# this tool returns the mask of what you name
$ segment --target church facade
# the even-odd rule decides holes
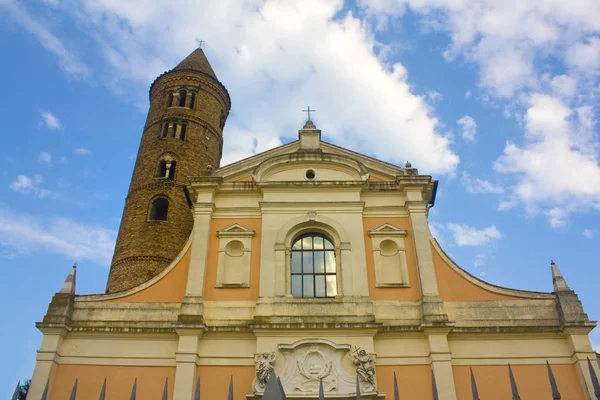
[[[599,372],[588,334],[595,326],[555,265],[551,265],[553,291],[546,293],[501,288],[471,276],[450,259],[430,233],[427,217],[435,201],[437,182],[408,163],[402,168],[325,142],[311,119],[299,130],[298,140],[220,168],[224,127],[232,102],[199,48],[172,70],[158,77],[150,89],[150,107],[122,219],[106,293],[89,295],[75,293],[76,269],[72,270],[60,291],[53,298],[39,328],[43,334],[28,400],[40,400],[45,392],[49,400],[68,399],[77,380],[77,399],[96,399],[105,380],[107,398],[128,398],[135,380],[139,399],[159,398],[166,383],[168,399],[194,400],[199,380],[201,399],[224,398],[232,378],[235,399],[261,399],[271,371],[277,374],[288,399],[317,399],[321,381],[327,398],[355,399],[357,382],[363,399],[394,399],[394,375],[402,399],[433,399],[433,379],[440,400],[472,399],[471,374],[476,378],[480,397],[487,400],[512,398],[507,367],[509,363],[522,400],[553,399],[547,371],[548,362],[563,399],[595,399],[593,379]]]

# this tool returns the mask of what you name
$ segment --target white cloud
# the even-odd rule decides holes
[[[463,185],[468,193],[475,194],[500,194],[504,192],[504,188],[500,185],[494,184],[487,180],[482,179],[478,178],[472,179],[469,174],[465,170],[462,174],[460,180]]]
[[[486,256],[482,253],[481,253],[476,256],[476,258],[473,264],[474,268],[478,268],[486,264],[487,260],[486,261]]]
[[[41,114],[44,124],[47,128],[55,130],[60,129],[61,129],[62,126],[59,120],[52,114],[48,112],[42,112]]]
[[[48,166],[51,166],[52,164],[52,158],[51,153],[47,152],[41,152],[38,158],[39,162]]]
[[[572,66],[587,73],[596,73],[600,68],[600,37],[592,37],[586,39],[583,41],[575,44],[568,49],[566,57],[566,61]]]
[[[87,155],[91,154],[91,151],[88,149],[84,147],[78,147],[74,149],[74,151],[75,153],[81,155]]]
[[[402,163],[408,158],[416,166],[430,173],[452,173],[460,160],[450,147],[452,141],[441,133],[439,124],[424,96],[416,95],[407,81],[407,72],[402,64],[389,62],[376,53],[377,43],[369,26],[349,12],[343,11],[343,0],[312,1],[304,0],[258,2],[254,0],[199,3],[190,2],[184,7],[175,7],[167,0],[150,2],[142,8],[131,3],[100,0],[75,3],[68,11],[87,32],[91,32],[108,66],[103,65],[101,73],[107,73],[113,88],[124,93],[138,93],[144,104],[147,85],[159,74],[171,68],[196,46],[195,37],[201,37],[206,41],[204,47],[221,81],[228,87],[235,107],[225,130],[224,164],[249,155],[266,150],[294,137],[303,123],[302,109],[308,104],[318,110],[314,120],[327,138],[337,144],[367,153],[392,162]],[[178,24],[165,24],[166,19]],[[375,133],[379,140],[372,140]]]
[[[49,196],[52,192],[40,186],[43,182],[43,178],[39,175],[36,174],[33,178],[23,175],[18,175],[14,181],[9,184],[9,188],[16,192],[27,194],[32,194],[40,198],[44,198]]]
[[[455,242],[459,247],[468,246],[481,246],[493,240],[499,240],[503,236],[494,225],[482,229],[478,229],[464,224],[447,223],[447,228],[452,232]]]
[[[474,141],[477,133],[477,125],[475,121],[471,116],[466,115],[455,122],[459,125],[461,129],[461,133],[463,138],[468,141]]]
[[[432,103],[436,103],[442,101],[444,97],[443,94],[434,90],[428,90],[427,92],[427,96],[430,102]]]
[[[591,239],[593,236],[593,231],[590,229],[585,229],[582,231],[582,235],[587,239]]]
[[[524,116],[525,134],[525,143],[521,146],[511,142],[506,143],[503,155],[496,160],[494,167],[498,172],[516,177],[516,183],[511,189],[506,201],[513,205],[523,203],[531,214],[541,211],[548,217],[550,225],[554,227],[564,226],[570,213],[578,211],[585,211],[591,208],[600,209],[600,167],[598,163],[598,145],[593,128],[595,122],[590,114],[589,108],[585,107],[571,109],[559,99],[548,95],[534,94],[529,98],[527,111]]]
[[[72,51],[68,50],[62,41],[48,30],[43,20],[34,18],[28,11],[21,1],[9,0],[4,0],[0,2],[0,8],[5,8],[10,16],[12,21],[15,21],[36,38],[44,48],[58,57],[61,68],[69,75],[76,78],[82,78],[88,76],[88,68],[78,58]],[[54,3],[50,0],[49,3]]]
[[[30,215],[13,213],[5,208],[0,207],[0,247],[6,247],[20,253],[43,252],[60,254],[75,261],[86,260],[106,266],[110,265],[116,237],[116,231],[97,226],[92,226],[78,223],[70,219],[59,218],[46,222],[41,221]]]

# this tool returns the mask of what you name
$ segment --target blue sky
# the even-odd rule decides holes
[[[437,201],[430,217],[432,229],[448,253],[466,270],[497,285],[551,292],[550,259],[556,261],[593,321],[600,318],[600,301],[597,296],[600,234],[600,177],[598,132],[600,55],[600,4],[596,0],[508,2],[504,0],[360,0],[356,2],[293,0],[223,0],[216,2],[181,1],[121,2],[106,0],[51,0],[27,2],[0,0],[0,75],[3,145],[0,149],[0,264],[4,273],[0,285],[5,312],[0,349],[6,361],[0,369],[0,394],[8,397],[17,380],[30,378],[41,336],[34,327],[75,261],[78,265],[77,293],[103,293],[119,222],[147,110],[149,83],[192,51],[200,38],[218,76],[231,93],[233,106],[225,131],[224,164],[293,140],[305,117],[301,110],[308,105],[317,110],[313,118],[328,141],[401,165],[408,160],[422,172],[441,180]],[[600,346],[600,332],[592,332],[592,342]]]

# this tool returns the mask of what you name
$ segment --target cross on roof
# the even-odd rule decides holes
[[[201,48],[202,46],[202,44],[206,41],[199,39],[201,40],[197,39],[196,40],[198,46],[196,47]]]
[[[312,112],[316,112],[316,110],[311,110],[309,105],[306,110],[302,110],[303,112],[307,112],[308,114],[308,121],[311,121],[310,113]]]

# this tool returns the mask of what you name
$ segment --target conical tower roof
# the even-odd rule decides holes
[[[193,70],[201,72],[206,74],[216,79],[217,79],[216,75],[213,70],[205,54],[201,48],[197,48],[191,53],[172,70]]]

